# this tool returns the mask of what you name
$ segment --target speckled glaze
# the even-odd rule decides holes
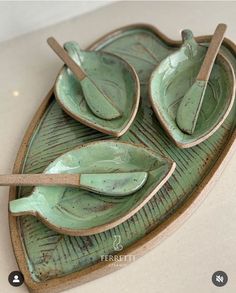
[[[138,78],[133,68],[124,60],[112,54],[103,52],[90,52],[81,50],[76,42],[67,42],[64,46],[68,53],[73,59],[77,63],[83,68],[86,73],[106,95],[114,106],[113,117],[116,111],[120,112],[120,116],[111,120],[104,120],[93,113],[97,110],[100,114],[104,112],[111,112],[111,106],[110,101],[108,104],[102,103],[98,99],[94,101],[93,108],[94,112],[91,111],[84,97],[80,81],[74,77],[73,73],[65,66],[64,66],[57,79],[55,86],[55,93],[59,103],[65,111],[75,119],[99,131],[118,137],[125,133],[131,124],[137,112],[139,103],[139,97],[140,87]],[[86,77],[82,82],[83,88],[87,88],[88,80]],[[90,90],[91,92],[91,83],[88,84]]]
[[[177,146],[183,148],[191,147],[198,144],[206,139],[216,131],[227,117],[233,105],[235,94],[235,76],[231,65],[223,55],[218,55],[214,64],[208,84],[205,91],[205,97],[199,115],[194,133],[191,135],[184,133],[178,126],[176,122],[176,114],[181,100],[190,87],[194,83],[204,58],[207,48],[197,43],[194,39],[191,31],[186,30],[182,32],[183,40],[183,44],[180,49],[163,60],[154,71],[150,79],[150,87],[149,94],[153,109],[162,125]],[[195,90],[197,92],[201,90],[202,84]]]
[[[207,85],[208,81],[202,80],[196,80],[193,85],[189,88],[187,92],[181,100],[178,107],[176,114],[176,122],[179,129],[183,132],[191,135],[194,133],[195,127],[198,118],[198,114],[200,111],[202,102],[200,101],[204,98]]]
[[[105,94],[103,89],[103,91],[102,91],[98,88],[95,82],[90,78],[86,76],[83,80],[80,81],[80,85],[83,93],[83,97],[86,101],[87,104],[94,115],[104,120],[109,120],[116,119],[122,116],[123,114],[119,108],[118,109],[118,105],[114,105],[111,101],[110,97]]]
[[[71,174],[63,174],[65,173],[59,174],[12,174],[0,175],[0,186],[66,186],[76,188],[81,188],[99,194],[110,196],[125,196],[133,193],[139,189],[144,185],[146,181],[148,176],[147,172],[123,172],[119,173],[115,172],[116,173],[91,173],[87,174],[85,173],[81,174],[77,173]],[[12,213],[12,208],[11,210],[13,200],[10,205],[10,210]],[[13,201],[16,202],[21,201],[21,199]]]
[[[141,146],[113,141],[105,141],[87,144],[77,149],[68,152],[59,157],[46,168],[45,173],[54,174],[60,173],[64,174],[68,173],[72,174],[81,173],[119,173],[124,172],[132,174],[132,172],[147,172],[149,177],[139,180],[135,179],[141,188],[133,194],[125,197],[101,195],[82,189],[57,186],[42,186],[36,187],[32,194],[28,197],[16,200],[10,203],[10,211],[16,215],[23,215],[30,214],[40,218],[46,224],[53,229],[61,233],[73,235],[87,235],[106,230],[113,227],[130,217],[142,207],[158,190],[163,182],[173,173],[175,164],[171,161],[161,157],[158,153]],[[87,181],[83,184],[92,186]],[[132,184],[129,177],[130,188]]]
[[[84,189],[101,195],[105,195],[111,197],[121,197],[133,194],[134,193],[143,187],[147,180],[148,176],[147,172],[136,172],[125,172],[120,173],[116,172],[112,173],[108,173],[86,174],[82,174],[80,178],[80,183],[83,188]]]
[[[134,25],[114,31],[91,46],[90,50],[105,50],[120,56],[133,65],[139,77],[141,86],[141,97],[139,110],[131,127],[118,141],[130,142],[144,145],[169,158],[176,162],[176,169],[164,186],[133,216],[119,225],[104,232],[88,236],[71,236],[60,234],[49,228],[38,219],[32,216],[13,217],[9,215],[10,230],[15,253],[19,266],[25,277],[25,282],[33,293],[48,293],[57,292],[102,276],[130,262],[130,256],[137,258],[168,237],[193,212],[206,197],[211,184],[219,175],[235,147],[236,129],[236,103],[220,128],[208,139],[192,148],[184,149],[177,147],[167,135],[157,118],[149,102],[148,95],[148,84],[152,72],[160,62],[170,54],[178,50],[181,43],[172,41],[159,32],[156,28],[146,25]],[[19,152],[13,173],[41,173],[54,160],[60,155],[82,144],[99,140],[111,138],[86,126],[67,116],[55,100],[54,95],[49,94],[35,116],[25,137]],[[236,47],[231,41],[225,39],[221,49],[236,71]],[[119,253],[114,248],[114,242],[119,235],[123,249],[119,252],[124,256],[123,261],[115,263],[101,260],[101,256],[115,255]],[[33,191],[30,187],[16,189],[10,188],[10,200],[27,196]],[[197,41],[207,45],[211,36],[199,37]]]

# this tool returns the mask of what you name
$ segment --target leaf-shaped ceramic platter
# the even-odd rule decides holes
[[[83,93],[79,80],[78,80],[67,66],[63,67],[59,75],[55,84],[55,94],[58,102],[61,106],[70,116],[86,125],[104,133],[117,137],[121,136],[127,131],[134,119],[138,109],[140,94],[140,89],[139,80],[133,67],[120,57],[107,52],[85,51],[81,50],[76,42],[69,42],[64,45],[68,53],[73,59],[77,63],[84,69],[86,73],[106,95],[111,100],[113,105],[122,113],[121,117],[110,120],[105,120],[93,114],[86,102]]]
[[[147,180],[142,188],[133,194],[126,196],[115,197],[111,195],[107,196],[101,195],[85,190],[78,188],[72,188],[57,186],[40,186],[36,187],[30,196],[10,202],[10,210],[13,215],[33,215],[42,220],[45,224],[59,233],[68,234],[73,236],[84,235],[89,235],[105,231],[121,223],[130,217],[140,209],[162,186],[166,182],[173,172],[175,168],[175,163],[168,159],[162,157],[156,152],[144,147],[128,143],[113,141],[100,141],[87,144],[66,153],[61,156],[51,163],[46,169],[44,173],[51,174],[79,174],[119,173],[148,172]]]
[[[177,146],[183,148],[189,148],[202,142],[213,134],[223,123],[230,111],[233,105],[235,96],[235,77],[233,69],[231,65],[226,58],[222,54],[218,54],[216,61],[212,69],[210,77],[207,86],[204,99],[194,133],[191,135],[184,133],[178,126],[176,122],[176,114],[181,100],[185,94],[194,82],[199,71],[207,50],[205,46],[197,44],[193,37],[192,31],[187,30],[182,31],[183,39],[183,44],[181,48],[163,60],[161,62],[153,72],[150,79],[149,94],[153,109],[163,127]]]
[[[93,50],[104,50],[117,54],[132,64],[139,76],[141,87],[141,93],[140,108],[130,129],[118,141],[130,142],[144,145],[171,159],[176,162],[176,169],[165,185],[133,216],[121,224],[104,232],[88,236],[70,236],[61,234],[50,229],[35,217],[31,216],[15,217],[9,214],[9,221],[13,247],[20,270],[24,273],[26,285],[35,293],[54,292],[92,280],[108,273],[120,267],[115,265],[110,265],[112,260],[106,261],[101,257],[120,253],[113,248],[118,236],[123,247],[121,253],[122,257],[118,259],[119,263],[125,264],[138,257],[165,238],[185,220],[206,196],[208,190],[221,171],[235,147],[235,140],[236,108],[235,103],[227,118],[219,129],[208,139],[194,147],[186,149],[180,149],[169,139],[156,117],[149,103],[148,94],[148,83],[152,72],[159,62],[178,49],[182,43],[170,40],[155,28],[148,25],[134,25],[116,30],[102,38],[89,48]],[[54,95],[50,92],[38,110],[26,134],[15,163],[14,173],[41,173],[54,160],[60,155],[82,144],[98,140],[111,138],[101,133],[89,128],[68,116],[55,101]],[[236,71],[236,46],[229,40],[225,39],[221,49]],[[10,200],[26,196],[31,193],[33,189],[27,187],[18,189],[10,188]],[[203,44],[208,44],[211,36],[204,36],[196,39]]]

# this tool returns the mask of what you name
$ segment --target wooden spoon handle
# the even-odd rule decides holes
[[[39,185],[52,186],[58,185],[63,186],[67,186],[78,187],[80,184],[80,175],[78,174],[12,174],[10,175],[0,175],[0,186],[35,186]]]
[[[224,38],[225,30],[226,32],[227,26],[224,24],[219,24],[216,29],[214,33],[211,41],[206,54],[203,62],[197,77],[197,81],[198,80],[208,81],[215,59],[218,53],[220,47]]]
[[[63,61],[71,70],[80,81],[84,79],[86,76],[85,72],[80,67],[69,55],[59,43],[52,37],[51,37],[47,39],[47,42],[49,45],[54,51]]]

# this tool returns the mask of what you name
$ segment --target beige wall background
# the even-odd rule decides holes
[[[156,26],[169,37],[175,39],[180,39],[180,30],[187,28],[192,29],[195,35],[212,34],[217,23],[224,22],[228,24],[227,37],[236,42],[236,27],[235,22],[236,2],[163,2],[133,1],[115,3],[91,12],[46,28],[0,43],[0,62],[1,66],[0,77],[0,173],[7,173],[11,172],[14,160],[25,130],[42,100],[53,83],[61,64],[57,58],[50,50],[45,41],[48,36],[54,35],[61,43],[73,39],[79,41],[82,47],[85,47],[102,35],[118,27],[137,22],[146,22]],[[135,262],[116,272],[66,292],[71,293],[90,293],[95,291],[103,293],[137,292],[142,293],[234,293],[236,288],[236,186],[234,182],[236,173],[236,155],[234,154],[205,201],[195,213],[176,231],[150,252]],[[0,267],[1,293],[28,292],[25,286],[14,288],[9,285],[7,279],[9,273],[17,268],[11,245],[8,228],[7,211],[7,202],[8,188],[0,187],[0,194],[1,201],[0,210],[0,219],[1,223],[0,236]],[[218,270],[223,270],[228,274],[229,280],[225,287],[217,288],[211,283],[211,275]],[[12,95],[15,90],[19,92],[18,96]],[[22,1],[21,6],[27,9],[26,4]],[[0,27],[1,33],[4,28]]]
[[[23,34],[31,32],[50,25],[55,24],[68,19],[79,16],[109,4],[111,1],[50,1],[34,1],[0,1],[0,42],[8,40]]]

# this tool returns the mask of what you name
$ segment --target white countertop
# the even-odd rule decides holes
[[[0,44],[0,62],[1,66],[0,77],[0,173],[10,173],[24,133],[36,110],[52,85],[60,67],[61,63],[47,45],[45,39],[52,34],[62,43],[69,40],[78,40],[84,48],[99,37],[112,30],[124,25],[141,22],[153,24],[169,37],[175,39],[180,39],[180,30],[184,28],[191,28],[195,35],[212,34],[218,22],[224,22],[228,24],[227,37],[236,42],[236,29],[235,22],[236,2],[122,2],[113,4],[79,17],[11,40]],[[234,181],[236,177],[236,154],[234,154],[206,199],[197,211],[176,231],[154,249],[138,260],[116,272],[81,286],[65,291],[69,293],[90,293],[95,291],[105,293],[135,292],[140,293],[212,293],[216,292],[225,293],[234,293],[236,286],[236,185]],[[7,279],[9,273],[17,268],[10,241],[7,212],[8,206],[8,188],[0,187],[1,206],[0,204],[1,219],[0,242],[1,254],[0,269],[1,293],[22,292],[28,292],[24,285],[16,289],[9,285]],[[229,280],[225,287],[217,288],[211,283],[211,275],[218,270],[223,270],[228,274]]]

